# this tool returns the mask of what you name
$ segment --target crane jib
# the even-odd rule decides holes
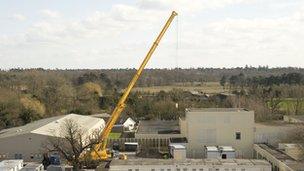
[[[177,14],[174,10],[164,26],[149,50],[140,66],[131,80],[128,85],[123,94],[112,113],[111,116],[101,134],[100,138],[101,144],[96,145],[94,149],[93,150],[92,157],[96,159],[98,158],[101,159],[107,159],[108,157],[106,150],[107,140],[108,137],[114,125],[125,107],[125,102],[135,84],[142,73],[142,72],[152,55],[159,43],[165,33],[170,25],[174,18]]]

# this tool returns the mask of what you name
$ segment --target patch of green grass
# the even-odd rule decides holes
[[[110,133],[109,136],[110,139],[119,139],[121,135],[121,133]]]
[[[292,112],[293,110],[294,112],[294,108],[296,104],[296,99],[292,98],[283,98],[285,99],[280,99],[281,102],[279,104],[279,110],[284,111],[288,113]],[[301,110],[304,106],[304,100],[301,100],[299,105],[300,109]],[[269,103],[268,101],[268,105],[270,105]]]

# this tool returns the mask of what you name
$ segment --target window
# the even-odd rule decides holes
[[[227,159],[227,154],[222,154],[222,159]]]
[[[176,171],[180,171],[180,168],[177,168]]]
[[[160,169],[160,171],[164,171],[164,169]]]
[[[241,169],[241,171],[245,171],[245,169]]]
[[[229,169],[227,168],[225,168],[225,171],[229,171]]]
[[[204,171],[204,169],[199,169],[199,171]]]
[[[241,132],[236,132],[236,140],[241,140]]]
[[[139,169],[135,169],[135,171],[139,171]]]
[[[151,171],[155,171],[155,169],[151,169]]]
[[[128,171],[132,171],[132,169],[128,169]]]
[[[171,169],[167,169],[167,171],[171,171]]]
[[[232,169],[232,171],[236,171],[236,169]]]
[[[187,168],[183,168],[183,171],[187,171]]]
[[[195,167],[193,170],[192,168],[192,171],[196,171]]]

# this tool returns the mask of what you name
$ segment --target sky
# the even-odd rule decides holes
[[[22,0],[0,0],[0,69],[23,68],[70,69],[97,69],[120,68],[137,68],[143,59],[161,29],[173,10],[179,14],[169,28],[148,64],[147,68],[166,68],[215,67],[220,68],[252,66],[287,67],[304,67],[304,0],[132,0]]]

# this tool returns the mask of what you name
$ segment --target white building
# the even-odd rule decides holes
[[[23,160],[3,160],[5,161],[1,161],[0,164],[0,171],[19,171],[23,166]]]
[[[236,158],[252,158],[253,147],[254,139],[254,112],[239,108],[203,108],[199,109],[187,109],[185,117],[180,119],[180,124],[181,134],[188,139],[187,157],[192,158],[203,158],[207,157],[203,155],[206,153],[202,150],[204,146],[230,146],[234,148],[236,154]]]
[[[131,131],[134,130],[136,122],[132,119],[130,117],[127,119],[126,120],[123,124],[123,127],[127,130]]]
[[[34,161],[42,162],[42,154],[45,152],[43,148],[43,144],[45,144],[50,137],[60,137],[60,131],[64,125],[65,121],[70,119],[74,121],[81,126],[81,128],[85,131],[87,135],[91,135],[92,132],[96,130],[101,130],[105,127],[105,123],[103,119],[88,116],[73,114],[64,115],[48,118],[32,122],[23,126],[6,129],[0,131],[0,160],[11,159],[22,159],[27,162]]]
[[[187,159],[183,160],[161,159],[131,159],[127,160],[113,160],[110,165],[109,171],[271,171],[271,165],[267,161],[263,160],[258,160],[236,159],[227,159],[223,160],[217,159]]]

